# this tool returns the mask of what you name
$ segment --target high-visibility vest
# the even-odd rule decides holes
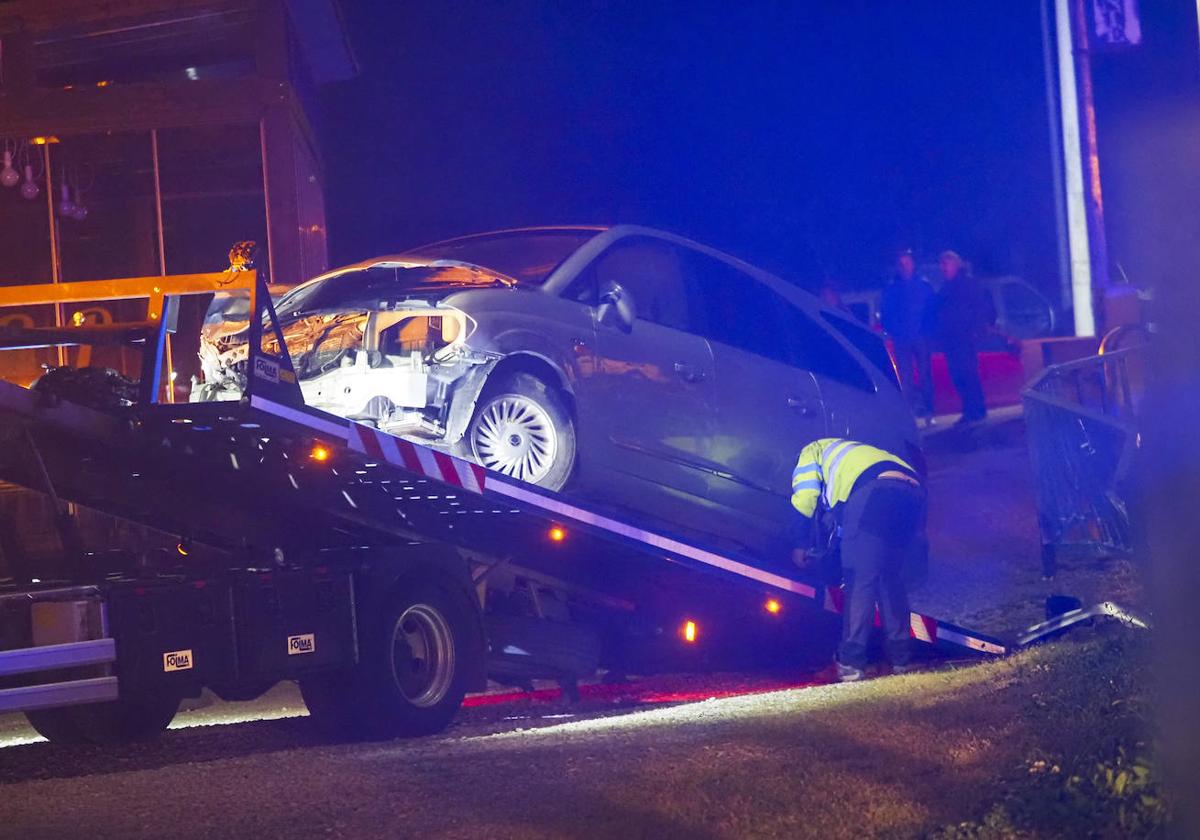
[[[884,463],[896,465],[914,474],[915,470],[905,461],[892,453],[857,441],[835,438],[827,438],[814,441],[803,448],[792,476],[792,506],[807,518],[813,516],[820,500],[831,510],[846,501],[860,476],[871,467]]]

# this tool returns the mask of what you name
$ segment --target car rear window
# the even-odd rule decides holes
[[[409,254],[429,258],[461,261],[497,271],[523,284],[541,285],[557,266],[584,244],[599,233],[595,230],[550,230],[546,231],[521,231],[474,236],[432,244],[411,250]]]
[[[876,367],[893,384],[899,389],[900,385],[895,366],[884,341],[878,334],[851,321],[822,312],[822,316],[827,323],[844,337]]]

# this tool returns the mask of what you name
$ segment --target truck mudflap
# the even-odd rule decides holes
[[[353,586],[350,572],[321,568],[236,572],[220,579],[126,581],[113,586],[107,594],[113,634],[119,641],[116,669],[123,689],[138,692],[166,691],[181,696],[196,695],[202,687],[266,684],[356,662]]]

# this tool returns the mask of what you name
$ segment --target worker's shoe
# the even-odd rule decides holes
[[[836,665],[838,678],[839,682],[853,682],[860,681],[866,678],[866,674],[864,670],[838,662]]]

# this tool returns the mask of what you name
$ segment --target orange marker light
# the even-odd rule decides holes
[[[698,626],[693,620],[686,620],[681,629],[681,634],[684,641],[692,644],[696,641],[698,633]]]
[[[189,555],[189,550],[187,545],[183,542],[179,542],[176,546],[176,550],[178,554],[185,557]]]
[[[552,542],[561,543],[566,539],[566,531],[562,527],[556,526],[549,529],[548,536]]]
[[[780,602],[773,598],[768,598],[764,605],[766,611],[771,614],[777,614],[781,612],[782,606]]]
[[[322,445],[318,444],[313,446],[312,450],[310,452],[310,458],[315,461],[320,462],[325,462],[330,458],[331,454],[328,448]]]

